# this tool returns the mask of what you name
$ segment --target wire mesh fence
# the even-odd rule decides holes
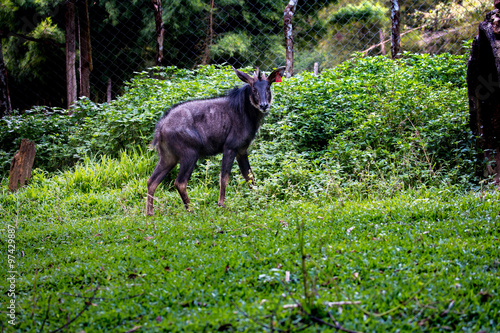
[[[90,99],[102,102],[119,94],[125,82],[137,72],[156,65],[191,68],[206,64],[229,64],[236,67],[257,66],[266,71],[285,64],[284,10],[289,0],[259,0],[255,1],[233,0],[133,0],[129,1],[97,0],[88,2],[88,14],[91,46],[92,68],[90,76]],[[0,30],[4,58],[8,74],[13,107],[22,109],[41,104],[59,106],[66,106],[65,41],[66,7],[68,0],[53,1],[37,1],[30,7],[19,7],[14,11],[2,5],[2,11],[10,11],[10,16],[3,15]],[[298,0],[293,17],[294,73],[313,69],[316,62],[321,69],[332,67],[348,59],[355,51],[369,55],[390,54],[391,12],[391,1],[351,0]],[[462,46],[464,41],[472,39],[485,14],[493,9],[493,0],[430,1],[426,0],[399,0],[401,15],[401,50],[420,53],[436,53],[449,52],[455,54],[466,52]],[[155,3],[163,4],[160,12],[163,47],[160,62],[158,56],[158,12]],[[76,15],[76,45],[82,44],[80,32],[81,19]],[[77,50],[76,68],[79,66]]]

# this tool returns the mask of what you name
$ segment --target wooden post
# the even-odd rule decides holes
[[[9,185],[9,190],[13,191],[17,191],[21,186],[22,188],[31,177],[31,173],[34,161],[36,149],[35,148],[35,143],[26,139],[22,139],[20,149],[13,158],[11,163]]]
[[[401,40],[400,31],[401,16],[400,15],[400,8],[398,0],[391,0],[391,54],[393,59],[399,58]]]
[[[478,146],[484,154],[479,158],[487,163],[484,173],[484,177],[493,176],[496,184],[500,184],[500,0],[494,0],[497,10],[486,14],[485,20],[479,24],[479,33],[474,39],[468,64],[467,77],[471,131],[478,139]]]
[[[285,7],[284,14],[284,30],[286,49],[286,64],[285,77],[290,78],[293,74],[293,29],[292,20],[296,7],[298,0],[290,0],[288,5]]]
[[[314,65],[314,72],[313,72],[315,76],[318,76],[319,72],[319,66],[318,62],[315,62]]]

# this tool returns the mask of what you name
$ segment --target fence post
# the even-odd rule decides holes
[[[400,13],[400,8],[398,0],[391,0],[391,54],[393,59],[399,58],[400,46],[401,42],[400,29],[401,18]]]
[[[284,11],[284,30],[286,49],[286,64],[285,77],[290,78],[293,74],[293,29],[292,20],[298,0],[290,0]]]

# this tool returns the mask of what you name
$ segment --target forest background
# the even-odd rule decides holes
[[[89,1],[83,0],[2,0],[0,10],[0,82],[7,81],[11,107],[0,110],[0,114],[10,113],[10,109],[25,110],[37,105],[68,107],[68,99],[75,100],[77,96],[85,96],[96,102],[107,102],[123,92],[124,83],[137,72],[156,65],[190,68],[208,64],[229,64],[237,67],[258,66],[265,71],[285,64],[285,48],[283,32],[283,13],[288,1],[259,0],[255,1],[231,0],[174,0],[164,1],[134,0],[130,1],[104,0]],[[387,54],[390,49],[390,15],[391,1],[355,0],[315,0],[311,1],[298,1],[293,19],[293,33],[295,58],[294,71],[313,70],[314,63],[318,63],[320,70],[332,67],[346,60],[356,51],[370,55]],[[481,0],[448,1],[404,0],[400,3],[402,50],[411,52],[463,54],[462,42],[473,37],[485,13],[493,9],[492,1]],[[74,43],[74,87],[68,87],[67,43]],[[158,59],[158,37],[163,41],[163,55]],[[68,95],[67,90],[75,90]]]

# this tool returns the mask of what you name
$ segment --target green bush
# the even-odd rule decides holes
[[[265,179],[268,193],[279,196],[314,194],[327,186],[350,186],[355,183],[367,190],[385,180],[387,186],[394,189],[423,184],[456,183],[467,184],[474,183],[477,167],[474,139],[469,130],[466,88],[466,57],[446,54],[436,56],[405,54],[402,58],[394,61],[384,57],[364,57],[360,55],[332,69],[326,70],[317,77],[306,71],[281,83],[273,84],[274,100],[273,108],[251,149],[251,165],[259,179]],[[22,137],[32,139],[37,143],[36,167],[49,171],[69,167],[86,156],[105,155],[112,158],[118,157],[121,151],[147,146],[151,140],[156,122],[167,108],[185,100],[222,95],[227,89],[241,84],[230,67],[208,66],[193,70],[180,69],[173,67],[155,68],[139,73],[128,84],[123,95],[111,103],[97,104],[85,99],[78,100],[71,116],[65,116],[61,109],[39,108],[22,115],[7,117],[0,121],[0,163],[4,175]],[[200,161],[193,177],[215,184],[219,167],[218,157]]]

